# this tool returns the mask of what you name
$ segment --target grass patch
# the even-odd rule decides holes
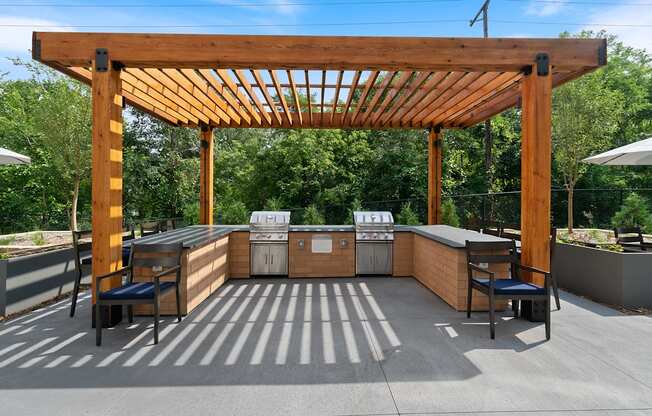
[[[16,241],[16,237],[15,235],[11,235],[6,237],[0,238],[0,245],[9,245]]]
[[[34,232],[30,237],[33,244],[37,246],[41,246],[45,244],[47,242],[46,241],[42,232]]]

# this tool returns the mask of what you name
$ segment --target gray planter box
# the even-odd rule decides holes
[[[68,248],[7,259],[0,261],[0,316],[4,316],[24,310],[62,294],[72,291],[74,285],[75,271],[74,252],[72,248]]]
[[[631,307],[641,307],[652,308],[652,253],[621,253],[604,250],[561,243],[557,243],[552,267],[560,287],[565,288],[579,295],[583,295],[600,302]]]

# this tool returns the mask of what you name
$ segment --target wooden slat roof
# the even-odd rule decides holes
[[[518,104],[520,96],[520,84],[525,70],[534,64],[538,53],[548,53],[553,70],[553,85],[557,86],[606,64],[606,42],[598,39],[495,39],[449,38],[279,36],[135,34],[35,32],[33,36],[33,58],[90,85],[96,48],[106,48],[111,59],[122,66],[122,90],[127,103],[175,125],[192,127],[204,124],[216,127],[255,128],[421,128],[437,126],[452,128],[471,126]]]

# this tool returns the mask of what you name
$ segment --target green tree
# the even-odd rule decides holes
[[[608,89],[603,83],[599,71],[585,76],[562,86],[556,89],[553,96],[553,126],[552,131],[554,160],[563,180],[563,184],[568,192],[568,229],[571,233],[573,229],[573,204],[574,190],[578,181],[587,170],[589,166],[581,160],[606,148],[610,142],[611,135],[617,130],[619,120],[622,116],[622,93]]]

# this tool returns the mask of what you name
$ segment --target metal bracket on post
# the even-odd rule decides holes
[[[108,49],[104,48],[97,48],[95,54],[95,71],[100,72],[106,72],[109,68],[109,64]]]
[[[547,53],[540,53],[536,55],[537,75],[540,76],[545,76],[549,75],[550,62],[549,57]]]

